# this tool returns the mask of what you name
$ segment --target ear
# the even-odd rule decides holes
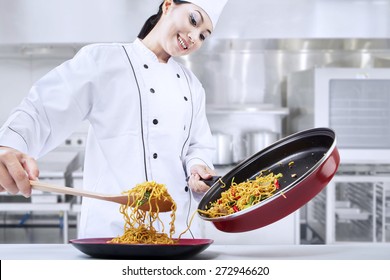
[[[163,13],[166,14],[171,6],[172,6],[173,2],[173,0],[165,0],[162,7]]]

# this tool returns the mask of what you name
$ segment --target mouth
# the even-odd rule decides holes
[[[179,35],[177,36],[179,44],[184,50],[187,50],[188,49],[188,45],[186,43],[184,39],[182,39]]]

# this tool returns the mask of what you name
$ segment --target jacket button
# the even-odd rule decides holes
[[[153,156],[154,159],[157,159],[158,155],[157,153],[154,153]]]
[[[155,93],[155,91],[152,87],[150,90],[151,93]]]
[[[156,119],[154,119],[153,122],[154,125],[157,125],[158,124],[158,120]]]
[[[185,95],[184,97],[184,100],[187,101],[188,101],[188,99]]]
[[[177,78],[180,78],[180,76],[181,75],[177,74]]]
[[[148,65],[146,64],[144,64],[144,68],[147,69],[148,69]]]
[[[189,190],[188,186],[187,186],[184,188],[185,192],[188,192]]]

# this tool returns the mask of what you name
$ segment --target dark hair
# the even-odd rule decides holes
[[[155,26],[160,19],[162,15],[163,11],[162,9],[164,1],[160,4],[157,14],[153,15],[147,19],[138,35],[138,38],[143,39],[146,37]],[[176,4],[179,4],[188,3],[187,1],[179,0],[174,0],[172,1]]]

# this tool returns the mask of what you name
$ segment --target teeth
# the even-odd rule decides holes
[[[187,49],[187,47],[181,37],[178,37],[179,42],[184,49]]]

